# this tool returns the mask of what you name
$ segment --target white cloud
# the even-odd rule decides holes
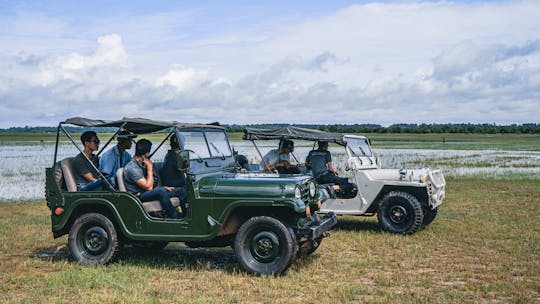
[[[73,115],[106,118],[135,116],[205,122],[218,120],[227,123],[289,122],[316,123],[481,122],[513,123],[538,122],[540,109],[540,21],[540,3],[512,1],[464,4],[445,2],[354,5],[325,16],[262,28],[256,25],[241,31],[179,42],[187,34],[174,30],[198,18],[195,13],[171,12],[153,28],[152,16],[128,19],[128,24],[117,24],[112,18],[105,23],[118,34],[100,35],[90,48],[78,46],[71,50],[44,51],[25,48],[14,53],[0,47],[0,84],[1,126],[39,124]],[[145,20],[145,31],[139,38],[134,32],[126,34],[129,25],[136,26],[138,20]],[[55,42],[65,31],[61,22],[52,20]],[[105,32],[97,27],[86,30],[92,33]]]
[[[197,70],[192,68],[176,67],[166,73],[164,76],[160,77],[157,81],[157,86],[164,86],[168,85],[173,86],[180,91],[186,91],[198,85],[200,85],[208,79],[208,70]]]

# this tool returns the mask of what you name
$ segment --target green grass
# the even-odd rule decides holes
[[[540,188],[537,181],[462,179],[448,181],[446,199],[437,218],[431,225],[412,236],[391,235],[380,230],[375,218],[353,217],[340,217],[338,226],[311,257],[299,259],[285,276],[277,277],[255,277],[239,271],[231,249],[187,249],[180,243],[171,244],[161,252],[154,254],[137,252],[132,249],[122,254],[118,262],[108,266],[86,267],[67,262],[65,237],[54,240],[50,231],[50,221],[45,202],[0,203],[0,302],[27,303],[63,302],[106,303],[155,303],[178,302],[227,303],[303,303],[317,301],[325,303],[357,303],[361,302],[390,303],[540,303],[540,224],[538,220],[540,201]]]

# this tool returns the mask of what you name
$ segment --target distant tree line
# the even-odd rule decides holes
[[[519,134],[540,134],[540,124],[533,123],[504,125],[488,124],[462,124],[396,124],[386,127],[376,124],[292,124],[296,126],[315,129],[331,132],[354,133],[466,133],[489,134],[504,134],[508,133]],[[13,127],[0,129],[0,133],[56,133],[57,127],[36,127],[26,126],[24,127]],[[245,127],[266,128],[274,128],[288,126],[289,124],[279,123],[281,124],[251,124],[241,125],[237,124],[227,125],[222,125],[230,132],[242,132]],[[117,128],[87,128],[70,126],[63,127],[69,132],[82,132],[85,130],[93,130],[99,132],[115,132]]]
[[[518,134],[540,134],[540,124],[531,123],[523,124],[500,125],[492,124],[472,124],[396,124],[386,127],[376,124],[330,124],[326,125],[320,124],[294,124],[295,126],[316,129],[330,132],[353,133],[466,133],[489,134],[513,133]],[[254,124],[250,125],[226,125],[228,131],[233,132],[241,132],[244,127],[269,128],[274,128],[286,126],[289,124]]]

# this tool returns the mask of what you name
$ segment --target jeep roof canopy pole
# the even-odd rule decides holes
[[[174,132],[175,134],[175,128],[173,128],[169,133],[161,142],[155,150],[150,154],[149,159],[152,158],[152,157],[161,147],[170,137]]]
[[[254,140],[251,140],[251,141],[256,149],[258,153],[261,158],[262,161],[264,161],[264,158],[262,154],[259,149]],[[272,170],[272,172],[277,173],[278,173],[276,169]],[[269,165],[271,163],[267,162],[266,161],[265,165]],[[265,168],[262,168],[263,172]],[[281,141],[280,144],[281,146]]]
[[[62,126],[63,122],[62,121],[59,125],[59,130],[62,130],[64,134],[68,137],[73,144],[79,151],[84,157],[86,160],[99,175],[100,179],[107,184],[107,185],[111,191],[116,192],[116,190],[112,185],[105,177],[101,172],[88,157],[84,153],[78,145],[75,140],[67,130]],[[54,164],[56,164],[56,157],[57,157],[56,153],[58,146],[59,143],[58,136],[59,133],[57,133],[57,140],[55,152]]]

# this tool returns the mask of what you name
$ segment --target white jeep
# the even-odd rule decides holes
[[[420,228],[432,222],[436,216],[445,196],[446,181],[441,170],[434,170],[426,168],[414,169],[382,169],[378,159],[372,151],[369,139],[363,136],[324,132],[317,130],[289,126],[281,128],[269,129],[245,128],[243,138],[252,141],[259,153],[255,140],[285,139],[311,140],[316,141],[321,140],[335,143],[345,147],[347,158],[345,170],[349,172],[349,182],[355,185],[353,192],[345,194],[338,190],[339,186],[331,184],[319,185],[329,192],[330,197],[320,208],[319,213],[334,213],[338,215],[354,215],[371,216],[377,214],[380,225],[385,231],[401,234],[413,234]]]
[[[357,194],[352,198],[342,198],[334,197],[327,200],[322,206],[319,213],[333,212],[339,215],[372,215],[377,214],[379,222],[383,229],[392,233],[411,234],[416,232],[422,225],[426,225],[432,222],[436,216],[445,196],[445,189],[446,183],[441,170],[432,170],[427,168],[415,169],[382,169],[377,157],[372,152],[369,139],[364,136],[350,135],[343,135],[343,140],[346,144],[347,162],[345,169],[352,172],[352,182],[356,184],[358,189]]]

